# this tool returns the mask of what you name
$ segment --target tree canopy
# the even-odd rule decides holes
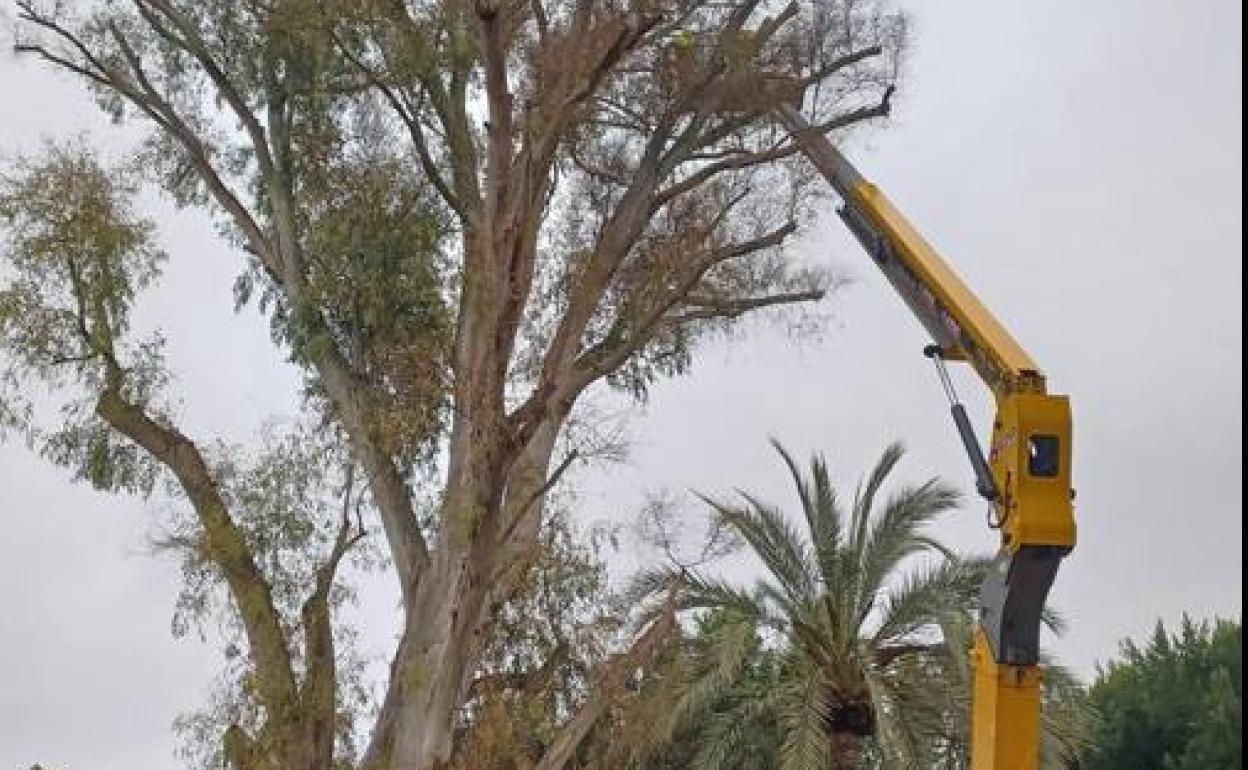
[[[347,763],[374,770],[444,767],[465,749],[461,724],[485,654],[539,554],[548,493],[586,450],[568,429],[587,390],[604,382],[641,397],[656,378],[686,371],[700,342],[756,311],[800,306],[825,296],[831,276],[787,257],[783,249],[821,195],[792,138],[775,128],[769,111],[779,104],[800,104],[819,131],[839,131],[887,115],[905,30],[904,19],[876,0],[774,4],[750,0],[490,0],[203,2],[148,0],[83,4],[17,0],[16,51],[78,77],[113,119],[145,128],[146,140],[122,170],[96,162],[86,148],[60,148],[16,168],[4,182],[5,282],[0,301],[1,421],[24,432],[47,456],[101,489],[147,491],[166,481],[190,514],[169,542],[188,551],[190,571],[224,594],[239,631],[239,672],[214,751],[235,770],[316,769]],[[237,302],[256,301],[270,316],[274,340],[306,374],[305,423],[327,450],[323,468],[290,467],[298,453],[250,462],[180,427],[162,347],[179,341],[139,335],[128,320],[167,257],[131,197],[140,182],[153,182],[180,204],[209,211],[238,257]],[[344,636],[333,620],[340,567],[367,543],[382,551],[402,596],[402,625],[379,710],[358,748],[343,740]],[[604,712],[625,667],[649,656],[673,625],[660,619],[604,664],[551,742],[546,767],[566,766],[570,749]],[[28,399],[38,382],[65,404],[58,417]]]
[[[1100,716],[1091,751],[1079,767],[1088,770],[1194,770],[1198,768],[1242,768],[1242,622],[1227,620],[1198,623],[1185,616],[1177,630],[1167,630],[1160,621],[1144,644],[1123,640],[1119,655],[1101,668],[1089,691],[1089,700]]]
[[[851,497],[836,490],[826,461],[817,454],[805,468],[776,443],[796,491],[796,515],[744,491],[732,502],[707,498],[720,524],[736,532],[763,565],[765,574],[750,588],[679,564],[641,576],[636,589],[644,593],[676,585],[677,608],[714,610],[699,627],[702,643],[681,675],[687,682],[664,712],[679,749],[682,729],[696,748],[684,747],[693,767],[719,770],[751,766],[745,757],[761,755],[758,766],[803,770],[969,766],[970,647],[976,596],[990,559],[956,556],[929,535],[927,526],[958,503],[958,493],[935,478],[917,486],[888,483],[903,454],[899,444],[888,447]],[[1087,736],[1087,715],[1076,680],[1048,659],[1045,663],[1043,766],[1058,767],[1082,751]],[[773,641],[767,654],[758,652],[759,633]],[[1061,625],[1050,611],[1049,624]]]

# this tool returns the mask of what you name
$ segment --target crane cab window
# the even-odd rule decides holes
[[[1058,475],[1060,464],[1060,440],[1058,436],[1042,434],[1034,434],[1029,437],[1028,444],[1028,458],[1029,472],[1032,476],[1041,477],[1054,477]]]

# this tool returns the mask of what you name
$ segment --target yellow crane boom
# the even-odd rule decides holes
[[[934,340],[924,351],[935,360],[952,403],[953,416],[975,472],[977,489],[993,508],[988,524],[1000,532],[1000,550],[981,589],[978,624],[971,653],[974,676],[972,699],[972,770],[1035,770],[1039,762],[1041,673],[1038,664],[1041,613],[1061,561],[1075,545],[1071,475],[1071,417],[1068,397],[1048,394],[1044,375],[1031,358],[931,246],[876,186],[867,181],[838,149],[794,107],[777,107],[776,116],[844,202],[837,212]],[[994,394],[996,406],[989,454],[985,459],[964,409],[958,401],[944,368],[944,360],[966,361]]]

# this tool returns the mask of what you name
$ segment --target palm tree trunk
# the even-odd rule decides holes
[[[829,770],[860,770],[862,765],[864,737],[855,733],[839,732],[830,732],[829,737],[830,752],[829,750],[830,765]]]

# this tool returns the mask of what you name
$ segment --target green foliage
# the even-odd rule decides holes
[[[104,388],[116,387],[137,404],[152,405],[166,381],[159,334],[144,340],[130,340],[130,313],[139,293],[155,280],[166,255],[153,244],[154,224],[135,213],[132,201],[137,191],[132,173],[104,167],[90,150],[73,145],[49,145],[38,160],[22,158],[0,180],[0,226],[3,254],[0,290],[0,428],[22,430],[44,455],[100,489],[149,491],[155,479],[155,466],[146,454],[108,429],[94,414],[95,399]],[[37,381],[72,394],[48,430],[36,419],[50,404],[28,402],[30,384]]]
[[[699,342],[756,309],[805,303],[820,296],[829,278],[784,258],[780,248],[816,199],[809,171],[765,117],[716,106],[740,79],[721,84],[715,56],[699,60],[708,93],[689,100],[654,77],[669,24],[689,24],[700,40],[723,38],[734,74],[749,63],[811,85],[811,116],[843,125],[885,114],[887,103],[868,110],[895,76],[896,17],[876,1],[771,18],[754,3],[494,3],[309,0],[99,3],[18,0],[17,50],[80,76],[112,118],[148,127],[140,167],[180,204],[206,209],[247,262],[235,286],[238,305],[256,299],[271,319],[274,338],[307,374],[310,405],[323,430],[275,441],[251,458],[233,449],[204,450],[176,432],[158,403],[164,379],[158,344],[127,339],[129,308],[160,262],[146,226],[121,205],[129,188],[75,198],[75,175],[61,172],[64,189],[6,188],[17,287],[0,308],[6,355],[17,363],[1,376],[0,423],[26,430],[51,457],[101,488],[148,489],[155,477],[146,457],[97,423],[96,407],[175,471],[198,518],[174,520],[163,542],[181,549],[186,581],[174,625],[177,633],[222,620],[231,661],[216,701],[184,723],[202,763],[217,762],[223,735],[237,764],[248,765],[249,741],[270,752],[311,724],[322,737],[329,687],[346,704],[357,669],[345,658],[304,703],[315,718],[290,709],[287,680],[306,676],[302,634],[300,605],[337,563],[338,500],[357,508],[337,430],[345,433],[381,504],[406,592],[403,655],[419,656],[421,682],[555,673],[544,686],[441,704],[417,726],[382,722],[378,751],[400,750],[391,731],[457,724],[460,744],[519,713],[526,717],[501,755],[525,740],[540,744],[581,698],[613,627],[600,616],[601,565],[555,522],[543,543],[512,529],[501,509],[530,496],[546,468],[515,470],[538,442],[560,434],[583,389],[604,379],[641,397],[654,379],[688,370]],[[52,432],[39,433],[32,422],[40,406],[18,399],[31,375],[78,387]],[[443,460],[455,485],[445,510],[430,515],[409,492],[418,473]],[[493,549],[536,570],[513,569],[479,601],[480,581],[455,578],[464,548],[495,576]],[[450,631],[410,614],[442,602],[486,616],[456,615]],[[770,43],[730,34],[744,25],[770,25]],[[493,644],[484,661],[468,635],[480,632]],[[457,431],[445,449],[452,396]],[[70,245],[68,267],[46,255]],[[723,631],[726,641],[745,639],[741,625]],[[421,687],[396,687],[395,698],[412,698]],[[338,625],[335,639],[348,649],[349,631]],[[421,742],[441,753],[444,739]]]
[[[605,563],[597,533],[585,540],[572,523],[564,501],[555,501],[549,519],[544,522],[531,568],[509,598],[497,608],[492,636],[478,668],[459,736],[455,769],[486,770],[527,767],[541,759],[541,749],[550,742],[565,718],[590,691],[596,666],[605,658],[620,629],[620,608],[612,606]]]
[[[1179,760],[1173,764],[1175,770],[1196,770],[1200,768],[1242,768],[1242,681],[1233,681],[1230,672],[1220,667],[1211,676],[1209,689],[1204,701],[1204,711],[1197,716],[1197,729],[1185,747]]]
[[[372,516],[368,495],[342,441],[327,431],[298,426],[284,428],[272,424],[260,446],[253,451],[218,445],[210,456],[215,478],[253,557],[263,575],[291,642],[290,646],[297,670],[301,665],[304,636],[303,605],[344,519],[361,529],[363,518]],[[225,662],[206,707],[181,715],[174,725],[183,742],[178,753],[194,768],[221,767],[221,735],[233,724],[256,733],[265,720],[254,693],[252,663],[244,653],[248,644],[236,605],[230,601],[223,574],[211,559],[202,526],[179,487],[171,484],[167,492],[175,505],[163,530],[152,541],[157,550],[175,555],[181,562],[182,581],[172,621],[173,634],[180,637],[192,632],[222,645]],[[334,627],[337,662],[338,757],[355,757],[358,721],[366,716],[373,698],[355,642],[358,631],[344,623]],[[348,550],[346,560],[354,572],[340,577],[329,594],[335,611],[355,601],[352,576],[381,567],[377,531]]]
[[[634,590],[651,595],[674,583],[681,589],[681,607],[711,609],[699,628],[697,652],[678,670],[664,674],[682,679],[664,719],[674,743],[659,754],[658,769],[669,756],[696,768],[857,768],[966,767],[968,759],[971,613],[987,559],[955,557],[925,534],[926,525],[958,502],[956,492],[934,480],[885,493],[886,483],[902,456],[900,446],[889,446],[846,506],[832,483],[826,461],[815,456],[806,472],[777,444],[794,481],[802,519],[786,516],[780,509],[742,492],[740,505],[709,500],[721,523],[737,532],[763,564],[767,575],[750,589],[685,568],[643,574]],[[1089,717],[1078,681],[1058,665],[1046,666],[1044,767],[1058,767],[1085,747]],[[770,643],[758,647],[759,634]]]
[[[1090,690],[1090,700],[1101,716],[1093,750],[1079,767],[1083,770],[1193,770],[1197,768],[1241,768],[1242,764],[1242,623],[1225,620],[1198,624],[1185,616],[1177,632],[1168,631],[1160,621],[1143,647],[1130,640],[1123,641],[1118,658],[1102,668]]]
[[[373,429],[380,445],[395,452],[425,449],[441,432],[449,378],[449,360],[452,320],[446,298],[447,282],[440,250],[448,232],[425,186],[406,161],[375,151],[371,157],[347,158],[330,167],[314,196],[309,190],[307,231],[309,296],[320,312],[311,324],[294,324],[275,294],[274,332],[286,338],[296,362],[309,364],[307,345],[327,344],[344,353],[360,377],[371,386]]]
[[[588,683],[585,675],[605,656],[610,640],[621,625],[611,606],[606,564],[597,535],[587,538],[572,524],[570,511],[558,502],[544,523],[531,569],[517,586],[507,602],[498,608],[498,621],[481,667],[482,675],[519,675],[537,670],[554,661],[550,690],[552,715],[568,711],[583,695]]]
[[[344,515],[352,522],[370,512],[368,496],[342,442],[329,432],[297,425],[285,427],[273,424],[254,450],[217,445],[208,457],[221,492],[288,626],[298,627],[301,604],[315,580],[315,570],[329,550]],[[181,560],[184,583],[176,604],[172,628],[176,637],[196,630],[202,638],[221,612],[233,613],[225,591],[224,578],[205,549],[202,526],[180,488],[170,483],[167,493],[174,506],[165,526],[152,540],[158,550],[171,552]],[[374,543],[367,538],[347,552],[351,565],[371,570],[379,557]],[[241,627],[231,618],[226,642],[241,644]],[[344,585],[337,587],[336,602],[350,597]]]
[[[453,318],[448,306],[455,277],[443,254],[450,230],[447,210],[394,132],[393,117],[380,100],[368,96],[359,71],[333,42],[331,30],[347,35],[361,4],[285,0],[247,7],[234,2],[172,3],[173,16],[193,31],[175,30],[173,20],[112,2],[75,8],[58,5],[44,10],[59,23],[76,29],[84,46],[97,50],[101,61],[123,62],[131,54],[145,63],[144,78],[196,136],[189,146],[183,133],[158,120],[144,141],[138,165],[179,204],[205,208],[216,216],[223,235],[252,254],[234,286],[237,307],[255,298],[271,319],[273,337],[307,373],[309,392],[325,412],[324,388],[312,359],[325,352],[339,355],[363,383],[373,404],[371,429],[378,444],[409,462],[425,458],[444,427]],[[296,250],[304,290],[296,308],[291,299],[290,275],[271,274],[237,220],[220,207],[222,190],[248,210],[257,227]],[[192,48],[208,58],[255,115],[274,144],[261,154]],[[92,85],[118,120],[142,119],[145,112],[110,88]],[[290,218],[282,218],[273,185],[288,187]],[[209,158],[214,172],[206,175],[202,164]]]
[[[5,292],[6,339],[30,367],[45,365],[51,359],[104,354],[109,344],[128,328],[129,312],[137,294],[156,277],[165,255],[152,244],[154,224],[134,214],[131,202],[136,191],[132,177],[103,167],[91,151],[75,145],[50,145],[38,161],[22,158],[0,183],[0,219],[5,231],[5,259],[17,275]]]
[[[665,744],[639,766],[647,770],[669,770],[731,767],[740,770],[769,770],[775,766],[783,738],[779,717],[770,706],[775,688],[783,686],[786,678],[781,670],[786,662],[783,655],[775,649],[764,645],[757,629],[740,623],[727,611],[713,610],[697,618],[694,635],[686,641],[681,651],[691,687],[679,704],[684,713],[672,721],[677,727]]]

